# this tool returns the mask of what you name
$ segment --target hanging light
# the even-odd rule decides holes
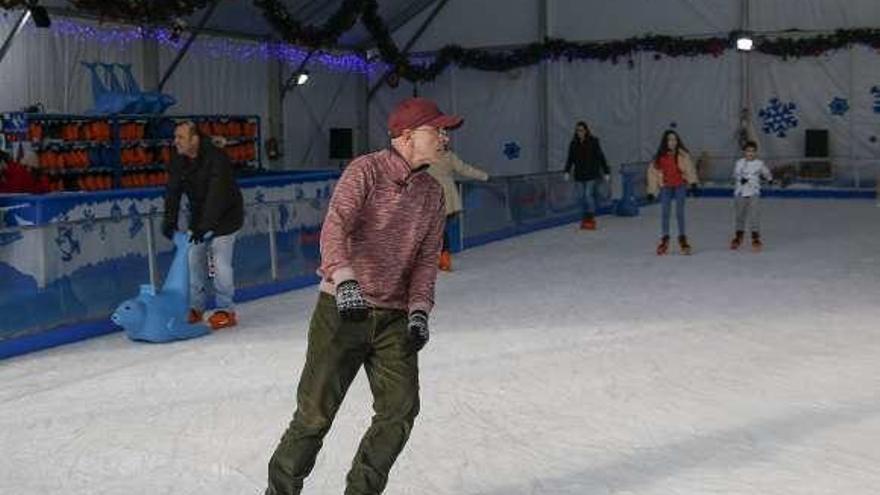
[[[754,46],[754,42],[752,34],[744,31],[739,33],[736,37],[736,47],[738,51],[742,51],[747,52],[752,50]]]

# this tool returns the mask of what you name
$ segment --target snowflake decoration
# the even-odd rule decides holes
[[[870,91],[874,99],[873,108],[874,113],[880,113],[880,87],[876,86],[873,86]]]
[[[515,142],[511,141],[504,144],[503,147],[503,153],[509,160],[513,160],[519,157],[521,149],[519,145]]]
[[[829,109],[832,115],[841,116],[845,115],[848,111],[850,107],[849,108],[848,100],[844,98],[836,97],[829,103]]]
[[[777,98],[774,97],[769,100],[768,106],[760,110],[758,114],[763,122],[762,130],[766,134],[774,134],[778,137],[785,138],[787,130],[797,127],[798,121],[795,112],[797,108],[793,102],[783,103]]]

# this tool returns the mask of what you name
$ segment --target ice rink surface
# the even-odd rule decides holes
[[[422,408],[409,442],[391,473],[387,495],[534,495],[880,494],[880,210],[870,200],[763,200],[764,252],[729,251],[733,207],[730,199],[699,199],[687,203],[693,256],[653,254],[659,235],[659,208],[653,205],[634,218],[600,217],[597,232],[582,232],[568,225],[478,247],[455,256],[455,272],[439,276],[431,340],[421,355]],[[164,345],[133,344],[120,333],[0,362],[0,494],[80,494],[260,494],[265,486],[267,461],[293,412],[295,387],[305,353],[307,324],[317,291],[312,287],[240,305],[240,326],[198,340]],[[349,464],[372,413],[367,379],[360,373],[342,406],[303,494],[341,495]]]

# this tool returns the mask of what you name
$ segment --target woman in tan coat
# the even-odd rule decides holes
[[[698,177],[692,160],[688,151],[678,134],[672,130],[665,130],[653,161],[649,164],[647,172],[647,192],[648,200],[653,201],[658,195],[661,202],[662,230],[662,235],[660,243],[657,248],[657,255],[663,255],[668,253],[671,204],[674,198],[676,208],[676,216],[679,234],[678,239],[682,254],[691,254],[691,248],[687,238],[685,227],[685,201],[688,187],[695,189],[698,183]]]
[[[462,202],[454,178],[455,174],[482,181],[488,180],[489,176],[485,171],[464,162],[453,152],[447,148],[441,155],[440,159],[437,163],[431,164],[427,171],[432,176],[440,183],[443,188],[447,215],[446,220],[447,227],[454,217],[463,209]],[[439,263],[439,269],[450,272],[452,268],[448,229],[444,234],[444,241]]]

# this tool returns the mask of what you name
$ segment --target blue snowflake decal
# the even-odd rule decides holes
[[[841,116],[845,115],[848,111],[850,107],[847,99],[839,97],[835,97],[829,104],[829,109],[832,115]]]
[[[80,253],[80,242],[73,237],[73,229],[69,227],[59,227],[58,231],[58,235],[54,240],[61,254],[62,261],[68,262],[72,260],[75,254]]]
[[[512,141],[504,144],[503,147],[503,153],[509,160],[513,160],[519,157],[521,149],[519,145],[516,142]]]
[[[873,108],[873,113],[880,113],[880,87],[876,86],[873,86],[870,91],[874,99]]]
[[[140,213],[134,203],[132,203],[129,208],[128,212],[131,218],[129,229],[129,234],[132,239],[143,229],[144,223]]]
[[[784,138],[787,130],[797,127],[798,121],[795,112],[797,108],[793,102],[783,103],[777,98],[774,97],[769,100],[768,106],[760,110],[758,114],[763,122],[762,130],[766,134],[774,134],[779,137]]]
[[[91,208],[87,208],[83,211],[83,215],[84,221],[82,227],[84,232],[91,232],[95,229],[96,217],[94,212]]]

